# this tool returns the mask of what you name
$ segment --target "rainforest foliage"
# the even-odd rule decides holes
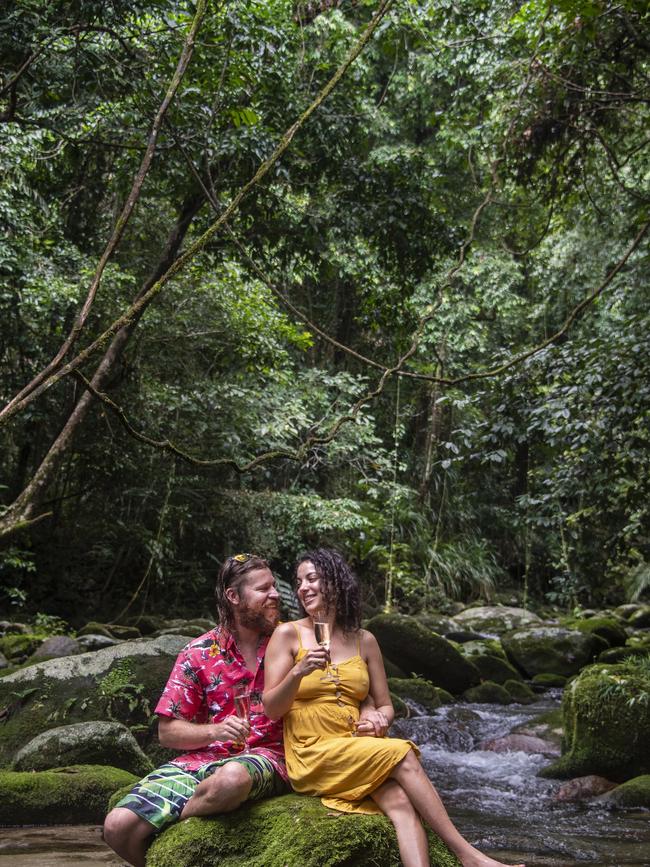
[[[412,610],[452,599],[511,598],[582,606],[638,598],[650,588],[650,354],[648,224],[650,217],[650,16],[645,2],[434,0],[294,2],[287,0],[128,0],[13,0],[0,20],[0,378],[2,451],[0,583],[2,612],[67,618],[207,611],[214,574],[222,557],[237,550],[262,552],[284,578],[297,551],[318,542],[340,546],[363,576],[370,604]],[[227,209],[332,77],[370,24],[375,30],[335,87],[295,132],[288,146],[223,219]]]

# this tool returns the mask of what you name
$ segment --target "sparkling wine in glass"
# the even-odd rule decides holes
[[[250,717],[251,693],[249,684],[242,684],[234,687],[233,693],[235,713],[238,718],[242,720],[249,721]],[[246,740],[242,744],[237,744],[244,751],[246,747]]]
[[[329,657],[330,645],[331,636],[330,635],[330,627],[329,623],[323,620],[314,620],[314,632],[317,643],[327,651]],[[334,682],[331,672],[328,658],[326,665],[325,674],[321,679],[322,682]]]

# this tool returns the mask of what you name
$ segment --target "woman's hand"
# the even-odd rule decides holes
[[[211,726],[213,735],[211,741],[233,741],[237,743],[244,743],[246,739],[250,734],[250,725],[248,721],[241,719],[234,715],[230,715],[218,723],[213,723]]]
[[[329,659],[329,653],[322,647],[308,650],[307,652],[294,667],[294,670],[299,677],[303,677],[318,669],[323,670],[325,669]]]
[[[373,708],[367,708],[361,711],[359,720],[355,723],[355,727],[357,736],[384,737],[389,727],[389,722],[386,716],[381,710],[377,710]]]

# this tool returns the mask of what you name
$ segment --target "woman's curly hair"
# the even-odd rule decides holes
[[[346,632],[353,632],[359,630],[361,619],[361,598],[360,585],[357,577],[339,552],[332,549],[320,548],[300,554],[296,563],[294,573],[297,578],[297,570],[300,564],[307,561],[312,563],[318,576],[321,580],[321,591],[327,605],[334,607],[336,614],[336,623]]]

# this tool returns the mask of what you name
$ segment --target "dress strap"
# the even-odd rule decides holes
[[[299,645],[299,652],[303,649],[300,630],[297,624],[298,623],[291,621],[293,622],[291,622],[297,634]]]
[[[361,655],[360,638],[360,630],[358,631],[357,640],[357,654],[360,658]]]

